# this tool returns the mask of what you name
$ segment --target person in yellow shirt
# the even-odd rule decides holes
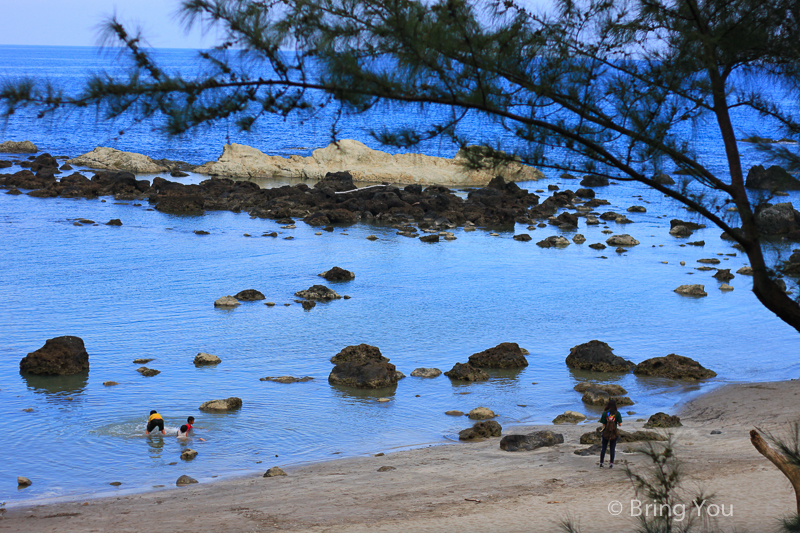
[[[146,434],[149,435],[151,431],[157,428],[161,431],[162,435],[165,435],[164,421],[160,414],[155,410],[151,410],[146,430]]]

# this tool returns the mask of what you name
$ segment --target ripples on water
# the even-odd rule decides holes
[[[301,222],[295,230],[282,230],[275,222],[227,212],[210,212],[201,217],[175,217],[124,202],[0,196],[0,318],[4,327],[0,347],[0,391],[4,460],[0,470],[0,499],[11,502],[172,486],[181,473],[202,480],[325,459],[448,442],[471,422],[443,412],[485,406],[497,411],[501,425],[548,423],[567,408],[599,417],[597,410],[585,407],[572,386],[597,375],[569,371],[563,362],[572,346],[597,338],[609,343],[617,354],[635,362],[672,352],[691,357],[718,372],[718,378],[702,385],[615,375],[602,377],[625,387],[637,404],[629,409],[641,418],[724,382],[796,378],[797,333],[765,310],[750,292],[750,277],[736,275],[731,293],[720,292],[711,272],[694,271],[697,258],[718,256],[734,273],[746,260],[732,248],[715,229],[698,230],[690,239],[671,238],[668,219],[691,217],[657,193],[622,184],[597,189],[612,205],[598,210],[624,212],[629,205],[646,205],[649,213],[628,213],[634,225],[607,224],[616,233],[630,233],[642,243],[623,254],[589,249],[587,244],[606,241],[602,226],[578,228],[588,242],[561,250],[538,248],[534,242],[561,232],[552,226],[531,231],[533,243],[514,242],[511,232],[454,231],[459,240],[431,245],[396,235],[392,228],[359,224],[320,235]],[[329,386],[330,358],[348,344],[375,344],[404,374],[423,366],[447,370],[471,354],[507,340],[530,350],[527,369],[496,372],[487,383],[457,384],[442,376],[434,379],[406,378],[391,390],[363,391]],[[194,161],[215,158],[223,141],[217,130],[200,134],[189,142],[169,144],[148,132],[115,140],[106,125],[47,129],[23,116],[14,118],[3,133],[7,139],[32,139],[50,152],[76,155],[103,144],[153,155]],[[83,337],[92,364],[89,374],[64,377],[20,376],[19,359],[59,334]],[[295,130],[291,124],[271,129],[252,144],[274,153],[327,145],[327,128]],[[0,62],[18,69],[60,64],[63,50],[0,48]],[[294,292],[322,282],[353,299],[322,303],[307,312],[294,302]],[[213,308],[215,298],[251,287],[262,291],[275,308],[253,301],[230,311]],[[232,414],[206,414],[196,409],[204,400],[241,396],[244,408]],[[355,281],[327,284],[316,275],[336,265],[356,272]],[[163,413],[168,435],[143,435],[150,409]],[[709,296],[698,300],[679,296],[672,289],[686,283],[704,283]],[[196,416],[197,437],[183,443],[173,436],[188,415]],[[220,356],[221,365],[195,369],[192,360],[200,350]],[[261,376],[314,376],[310,383],[284,384],[258,381]],[[133,359],[155,358],[148,366],[162,372],[151,379],[138,375]],[[82,59],[52,74],[75,77],[88,62]],[[520,185],[543,189],[548,182],[575,190],[578,182],[553,180]],[[33,486],[18,492],[13,482],[19,474],[33,479]],[[194,461],[180,461],[179,454],[187,445],[200,453]],[[71,221],[80,216],[101,224],[76,228]],[[685,240],[705,240],[706,247],[679,247]],[[123,220],[122,228],[101,225],[113,217]],[[432,155],[446,155],[438,145],[423,148]],[[697,139],[700,146],[713,145],[713,135]],[[278,239],[259,236],[272,230],[281,232]]]

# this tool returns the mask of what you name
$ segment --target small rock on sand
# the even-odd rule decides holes
[[[565,411],[564,413],[559,415],[553,420],[553,424],[559,424],[570,423],[575,424],[582,421],[586,419],[586,416],[578,412],[572,411]]]
[[[396,467],[390,466],[382,466],[376,471],[380,472],[384,472],[391,471],[396,469]]]
[[[264,473],[263,477],[268,477],[287,476],[287,473],[280,468],[278,467],[271,467]]]

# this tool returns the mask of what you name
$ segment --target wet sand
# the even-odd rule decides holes
[[[170,490],[108,498],[8,509],[0,523],[0,531],[53,532],[139,532],[151,528],[173,532],[255,532],[286,531],[321,532],[462,532],[469,531],[540,532],[559,531],[559,522],[569,517],[585,532],[634,531],[631,502],[637,498],[623,468],[644,469],[648,460],[643,455],[625,452],[637,444],[619,444],[616,467],[599,469],[597,456],[575,456],[580,435],[597,427],[596,423],[578,425],[505,427],[504,435],[549,428],[564,434],[565,444],[535,451],[510,453],[499,450],[499,439],[402,451],[385,455],[338,460],[301,467],[285,467],[288,477],[246,477],[205,484],[195,484]],[[775,531],[779,518],[794,511],[795,500],[791,485],[775,467],[754,450],[749,441],[749,430],[756,426],[779,434],[788,429],[787,423],[800,419],[800,381],[728,385],[676,408],[684,427],[671,429],[677,439],[676,452],[683,463],[688,491],[700,487],[715,495],[717,531]],[[623,430],[640,429],[650,412],[625,417]],[[622,504],[619,516],[608,512],[612,501]],[[394,470],[377,471],[387,465]],[[687,507],[686,515],[697,510]]]

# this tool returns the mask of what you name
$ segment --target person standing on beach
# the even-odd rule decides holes
[[[155,410],[151,410],[146,430],[146,434],[149,435],[151,431],[157,428],[161,431],[162,435],[165,435],[164,421],[160,414]]]
[[[607,448],[609,449],[609,467],[613,469],[615,455],[615,451],[618,435],[618,426],[622,425],[622,419],[620,414],[617,409],[616,400],[610,399],[607,404],[601,417],[600,422],[603,426],[601,437],[600,467],[604,467],[604,460]]]

